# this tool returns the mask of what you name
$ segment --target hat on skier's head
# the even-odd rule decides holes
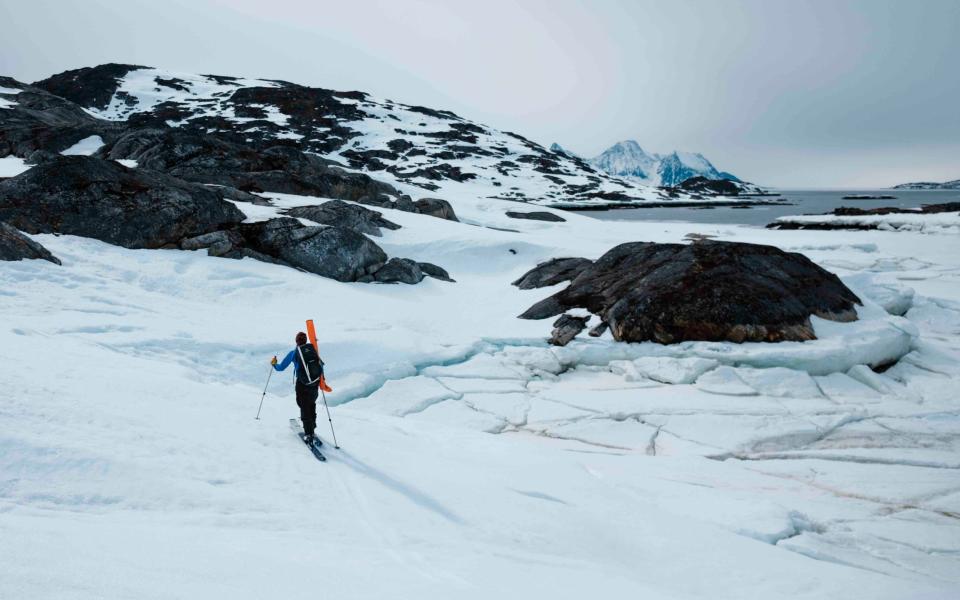
[[[298,346],[303,345],[307,343],[307,335],[303,332],[298,332],[295,338],[295,342]]]

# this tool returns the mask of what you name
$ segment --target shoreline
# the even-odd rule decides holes
[[[573,212],[582,212],[654,208],[704,208],[721,207],[752,208],[756,206],[792,206],[797,204],[786,200],[780,201],[703,201],[647,202],[635,204],[619,204],[584,206],[570,206],[551,204],[545,207]]]

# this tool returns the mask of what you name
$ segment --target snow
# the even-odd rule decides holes
[[[0,94],[17,94],[23,91],[22,89],[14,88],[9,88],[4,86],[0,86]]]
[[[4,98],[0,98],[0,109],[9,109],[18,104],[17,102]]]
[[[847,216],[827,215],[803,215],[780,217],[775,222],[788,223],[815,224],[827,224],[837,227],[862,228],[874,228],[886,231],[912,231],[931,234],[944,234],[955,235],[960,234],[960,212],[924,214],[897,213],[882,215]]]
[[[114,161],[128,168],[138,168],[138,161],[131,159],[117,159]]]
[[[713,165],[709,163],[703,155],[698,153],[682,152],[676,152],[674,153],[683,165],[693,170],[700,172],[707,173],[715,171]]]
[[[166,71],[158,69],[144,68],[131,71],[121,79],[120,85],[106,109],[85,109],[94,117],[109,120],[124,120],[136,113],[148,111],[165,102],[198,102],[208,100],[216,100],[216,105],[205,114],[222,116],[237,119],[232,113],[232,108],[227,107],[225,101],[233,91],[241,87],[276,87],[276,83],[265,80],[240,78],[232,80],[221,81],[209,76]],[[168,80],[172,79],[179,80],[178,86],[186,89],[179,89],[160,84],[158,79]]]
[[[62,155],[80,155],[89,156],[93,154],[104,145],[104,141],[100,136],[94,135],[95,136],[90,136],[79,141],[77,143],[61,152]]]
[[[0,177],[13,177],[32,168],[22,158],[11,155],[0,158]]]
[[[692,357],[684,358],[660,357],[643,357],[630,361],[611,361],[610,366],[612,372],[623,375],[626,381],[636,381],[646,378],[665,383],[676,384],[682,383],[686,384],[693,383],[701,375],[715,368],[720,364],[716,360]]]
[[[33,235],[63,262],[0,262],[0,563],[0,597],[282,597],[316,589],[337,598],[639,597],[670,598],[954,598],[959,594],[960,412],[952,389],[960,373],[960,259],[949,237],[906,231],[776,231],[727,225],[598,221],[572,212],[564,223],[511,222],[502,213],[516,204],[463,192],[450,198],[464,223],[386,209],[383,214],[403,227],[378,239],[391,256],[408,256],[449,268],[457,284],[428,279],[416,286],[343,283],[248,259],[236,261],[176,250],[129,250],[74,236]],[[515,316],[555,289],[521,291],[508,284],[541,260],[559,256],[597,257],[617,243],[633,240],[680,242],[691,232],[802,251],[852,285],[864,302],[854,323],[812,320],[818,340],[776,344],[688,343],[664,346],[583,337],[562,349],[546,345],[551,321],[524,321]],[[270,373],[268,359],[288,351],[305,318],[316,319],[331,392],[326,396],[342,451],[327,447],[328,463],[318,464],[289,431],[286,420],[297,413],[289,373]],[[274,206],[237,205],[252,219],[267,218],[282,209],[326,200],[266,193]],[[259,422],[254,417],[269,373],[270,381]],[[322,405],[318,430],[331,445]]]

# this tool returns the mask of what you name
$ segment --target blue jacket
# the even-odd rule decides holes
[[[299,361],[295,360],[296,354],[296,348],[288,353],[277,365],[273,365],[276,371],[284,371],[293,362],[295,377],[299,375]]]

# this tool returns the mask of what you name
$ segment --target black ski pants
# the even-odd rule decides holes
[[[305,385],[297,381],[295,387],[297,404],[299,408],[305,434],[309,435],[313,435],[316,427],[316,403],[319,392],[318,384]]]

